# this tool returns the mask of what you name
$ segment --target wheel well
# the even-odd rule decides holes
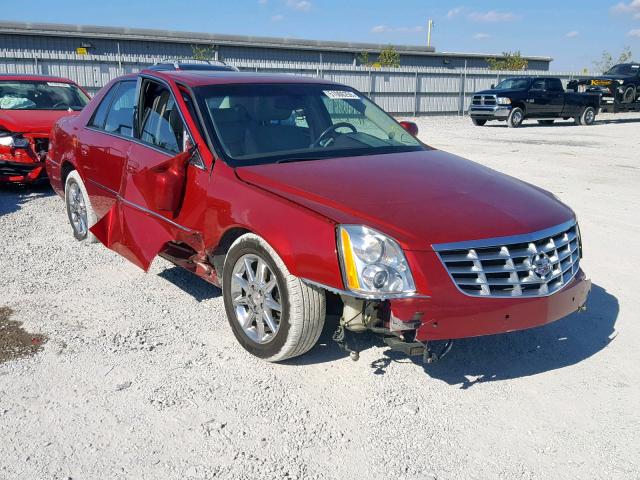
[[[241,236],[252,232],[246,228],[235,227],[226,231],[223,235],[218,244],[208,255],[210,263],[214,266],[217,275],[219,279],[222,279],[222,273],[225,259],[229,249],[234,242]]]
[[[66,180],[68,176],[75,168],[70,162],[66,162],[62,165],[61,172],[61,178],[63,191],[66,185]]]
[[[512,103],[512,107],[516,108],[520,108],[522,111],[526,113],[526,108],[524,104],[525,103],[517,102],[513,104]]]

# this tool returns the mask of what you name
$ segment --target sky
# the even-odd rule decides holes
[[[628,45],[634,53],[636,61],[640,61],[640,0],[538,0],[529,2],[488,0],[480,1],[388,0],[155,0],[147,2],[131,0],[65,0],[54,2],[50,0],[21,0],[17,9],[15,1],[0,0],[0,5],[5,4],[0,19],[8,21],[44,22],[151,28],[187,31],[392,44],[426,45],[426,23],[431,18],[434,23],[432,45],[440,52],[493,53],[520,50],[523,55],[549,56],[554,58],[551,68],[557,71],[580,71],[585,68],[590,69],[605,49],[616,56]]]

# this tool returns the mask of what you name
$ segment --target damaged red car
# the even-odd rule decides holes
[[[80,240],[98,240],[145,270],[158,255],[221,287],[229,323],[240,344],[253,355],[275,362],[303,354],[314,346],[323,328],[328,305],[339,308],[341,318],[333,339],[347,350],[352,332],[374,331],[392,348],[431,361],[447,351],[452,339],[514,331],[547,324],[584,307],[591,284],[580,267],[581,234],[573,211],[547,191],[422,143],[415,136],[416,124],[397,122],[362,94],[347,86],[316,79],[231,72],[145,71],[117,79],[105,87],[77,117],[61,119],[54,128],[47,167],[54,189],[65,199],[74,236]]]
[[[44,160],[47,154],[49,143],[49,134],[55,122],[63,116],[74,115],[89,102],[89,97],[80,87],[70,80],[56,77],[25,75],[0,75],[0,183],[29,183],[46,178]]]

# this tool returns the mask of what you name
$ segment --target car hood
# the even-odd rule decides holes
[[[61,110],[2,110],[0,117],[0,127],[9,131],[19,133],[44,134],[48,135],[56,121],[64,116],[76,115],[80,112],[75,111]]]
[[[241,167],[235,169],[240,179],[297,203],[341,224],[365,224],[394,237],[408,250],[430,250],[433,244],[506,236],[533,232],[560,224],[574,218],[572,210],[546,191],[468,160],[437,150],[415,152],[330,159]]]

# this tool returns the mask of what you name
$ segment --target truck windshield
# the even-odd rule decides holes
[[[0,85],[0,109],[9,110],[80,110],[88,103],[89,99],[86,94],[75,85],[65,82],[1,80]]]
[[[356,91],[342,86],[314,84],[237,84],[197,87],[195,92],[209,128],[217,139],[231,164],[235,166],[276,162],[366,155],[423,150],[424,146],[381,109]]]
[[[605,71],[605,75],[637,75],[640,71],[640,64],[621,64],[613,67],[606,72]]]
[[[506,79],[502,81],[493,88],[496,90],[523,90],[528,88],[531,81],[530,79],[520,78],[509,78],[511,79]]]

